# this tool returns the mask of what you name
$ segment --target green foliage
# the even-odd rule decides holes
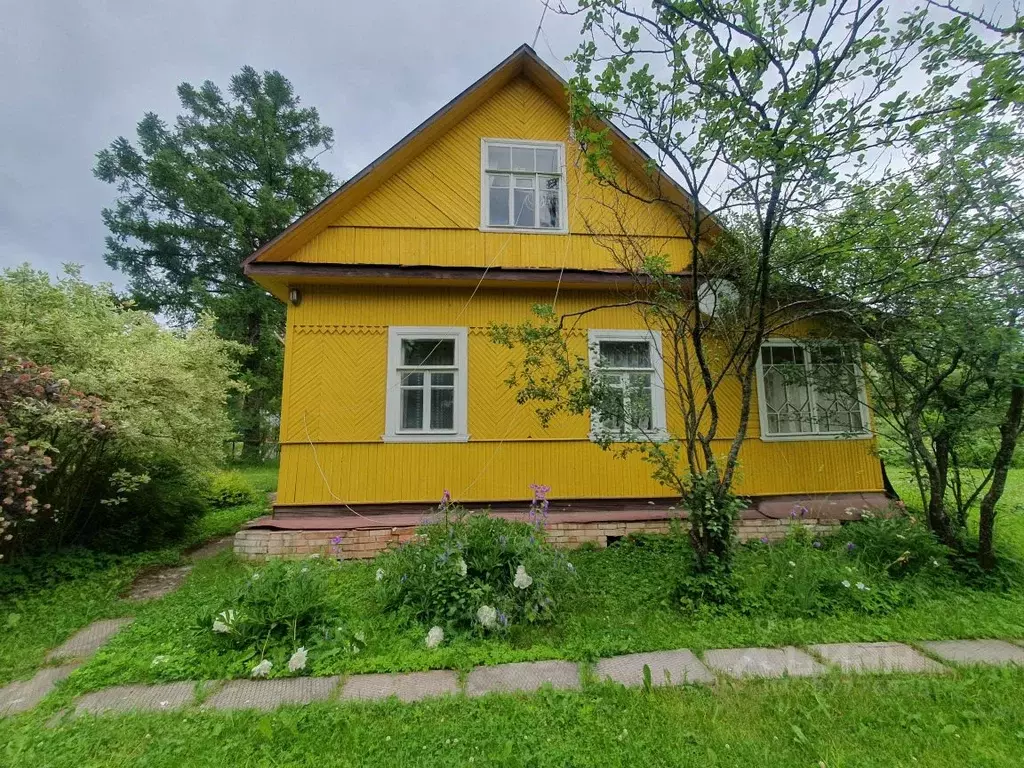
[[[266,415],[277,412],[280,393],[284,307],[241,273],[241,261],[325,197],[335,183],[330,174],[318,167],[315,157],[332,146],[333,132],[321,124],[316,109],[301,107],[290,82],[276,71],[260,74],[248,66],[232,77],[226,94],[208,80],[198,87],[184,82],[178,89],[182,112],[172,126],[150,112],[138,123],[136,144],[121,136],[97,155],[95,175],[118,188],[117,204],[102,211],[108,231],[106,261],[127,274],[131,291],[142,306],[187,324],[205,311],[217,315],[216,331],[224,338],[243,343],[249,348],[242,362],[242,378],[247,390],[236,392],[232,402],[238,430],[242,433],[249,456],[255,458],[268,429]]]
[[[58,426],[36,418],[26,437],[47,442],[53,469],[38,481],[37,496],[56,511],[37,531],[31,546],[76,543],[125,550],[156,546],[181,535],[203,509],[206,478],[218,465],[231,430],[225,408],[239,346],[217,338],[207,317],[186,333],[163,329],[151,314],[118,303],[108,286],[92,286],[81,280],[75,268],[54,284],[46,274],[23,267],[0,274],[0,344],[9,351],[52,369],[52,376],[68,382],[72,398],[86,392],[103,407],[88,420],[88,429],[73,429],[66,419]]]
[[[480,515],[465,514],[460,510],[449,510],[446,520],[429,524],[420,529],[420,537],[380,557],[380,579],[385,605],[390,609],[407,608],[416,620],[427,624],[486,633],[501,633],[518,624],[531,624],[551,621],[569,596],[575,571],[563,553],[546,545],[541,527]]]
[[[307,560],[295,561],[276,559],[252,571],[225,608],[214,615],[204,614],[197,621],[200,631],[213,633],[223,638],[226,643],[237,648],[257,647],[264,648],[271,644],[283,644],[293,649],[306,644],[331,620],[329,601],[331,573],[338,565],[332,560],[313,558]]]
[[[923,569],[946,571],[952,552],[938,541],[919,516],[911,515],[897,508],[886,515],[869,515],[859,523],[844,528],[841,537],[847,541],[860,560],[884,568],[888,575],[896,579],[913,576]]]
[[[243,473],[236,471],[224,471],[213,474],[207,493],[207,501],[213,508],[220,509],[251,503],[256,500],[256,493],[248,479]]]

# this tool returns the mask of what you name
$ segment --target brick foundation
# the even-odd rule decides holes
[[[369,559],[390,546],[396,546],[415,537],[416,525],[382,528],[371,528],[340,530],[281,530],[266,528],[248,528],[237,532],[234,542],[234,552],[244,559],[262,559],[268,557],[282,557],[301,558],[316,554],[347,559]],[[620,522],[565,522],[551,523],[546,527],[548,539],[555,546],[573,549],[589,542],[601,548],[607,546],[609,538],[621,538],[633,533],[667,534],[671,525],[668,519]],[[744,542],[765,537],[773,541],[784,537],[793,520],[759,517],[739,519],[736,526],[739,539]],[[827,534],[836,530],[845,521],[833,518],[805,518],[799,522],[817,533]]]

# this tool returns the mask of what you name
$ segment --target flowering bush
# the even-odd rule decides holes
[[[432,627],[427,647],[436,647],[443,639],[443,627],[470,630],[480,633],[500,633],[517,624],[542,622],[550,619],[574,583],[575,573],[566,556],[545,543],[539,501],[535,525],[509,521],[480,514],[467,514],[457,509],[446,509],[446,520],[422,526],[417,539],[380,556],[377,576],[386,606],[391,609],[407,608],[416,619]]]
[[[109,426],[102,416],[102,401],[72,391],[68,381],[56,378],[51,369],[17,357],[0,358],[0,558],[20,543],[19,538],[36,535],[41,517],[52,518],[51,504],[39,501],[37,489],[44,477],[55,469],[56,447],[50,442],[73,432],[78,441],[102,436]]]
[[[847,540],[849,551],[857,553],[858,559],[884,567],[888,574],[895,578],[901,578],[912,575],[924,569],[931,571],[945,566],[951,552],[937,540],[925,523],[896,506],[888,515],[868,515],[861,522],[843,528],[843,538]]]
[[[260,646],[283,641],[297,648],[316,631],[329,623],[330,572],[338,566],[330,559],[313,558],[301,561],[272,560],[262,567],[252,571],[228,605],[213,617],[202,616],[200,624],[232,646],[243,648],[252,645]]]

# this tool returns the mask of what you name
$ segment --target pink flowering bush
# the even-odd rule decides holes
[[[22,543],[22,539],[33,535],[41,522],[52,519],[55,514],[51,504],[40,502],[38,488],[46,476],[55,470],[59,456],[55,444],[73,434],[77,440],[101,439],[109,426],[103,417],[102,400],[71,390],[68,380],[56,379],[49,368],[17,357],[6,357],[0,363],[0,558],[6,559]]]

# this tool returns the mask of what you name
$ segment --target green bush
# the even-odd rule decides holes
[[[897,507],[885,515],[866,514],[862,521],[844,526],[842,535],[844,546],[849,547],[859,560],[884,569],[892,577],[899,578],[917,573],[923,569],[931,570],[943,567],[952,553],[936,539],[923,521]]]
[[[295,647],[307,640],[312,630],[323,626],[329,619],[330,572],[337,566],[333,561],[314,558],[300,561],[272,560],[262,567],[252,571],[225,608],[212,618],[204,614],[200,622],[206,629],[218,635],[228,644],[237,648],[285,641]]]
[[[567,600],[575,578],[575,571],[565,555],[546,544],[542,526],[509,521],[480,514],[467,515],[457,510],[450,512],[448,520],[422,526],[417,539],[382,555],[377,573],[386,606],[391,610],[408,609],[415,619],[428,625],[486,633],[503,633],[516,624],[542,622],[552,619],[561,601]]]
[[[211,507],[219,509],[250,503],[256,500],[256,493],[246,477],[242,473],[235,471],[227,471],[214,474],[211,479],[207,495],[207,500]]]
[[[46,446],[51,464],[34,493],[46,515],[36,515],[31,534],[13,541],[18,554],[76,544],[119,551],[159,546],[182,535],[205,507],[206,477],[216,470],[231,431],[226,404],[241,347],[217,338],[212,318],[202,317],[186,332],[166,329],[150,314],[118,301],[110,286],[85,284],[75,267],[56,283],[46,273],[23,267],[0,272],[0,350],[44,367],[72,399],[82,399],[85,392],[100,410],[86,430],[69,424],[22,420],[15,439],[26,444]]]

